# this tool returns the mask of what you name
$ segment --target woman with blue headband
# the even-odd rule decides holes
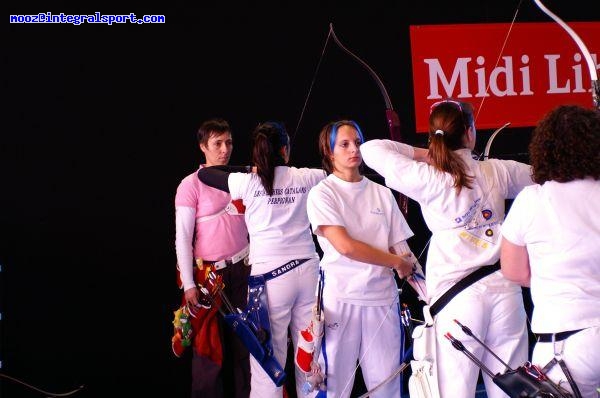
[[[341,398],[350,396],[358,360],[361,367],[365,385],[370,389],[379,384],[401,364],[402,336],[399,314],[398,293],[394,271],[402,278],[410,275],[416,260],[405,241],[413,235],[389,189],[370,180],[361,174],[362,157],[359,147],[365,139],[356,121],[342,120],[325,126],[320,133],[319,144],[323,166],[329,175],[309,192],[307,209],[310,222],[323,252],[320,264],[324,274],[323,303],[325,323],[325,335],[322,341],[320,365],[326,374],[327,395]],[[373,397],[399,397],[401,389],[400,377],[382,387]]]

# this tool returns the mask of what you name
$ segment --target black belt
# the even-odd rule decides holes
[[[557,333],[543,333],[537,334],[537,341],[545,343],[555,341],[560,341],[564,340],[570,336],[584,329],[580,329],[578,330],[568,331]],[[554,339],[553,341],[553,337],[554,335]]]

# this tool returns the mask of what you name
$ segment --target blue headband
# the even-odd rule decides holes
[[[334,151],[335,141],[337,136],[338,130],[338,128],[345,125],[349,125],[355,128],[357,132],[357,134],[361,144],[364,143],[364,138],[361,130],[357,123],[353,121],[350,121],[346,122],[336,122],[333,126],[330,135],[330,148],[332,152]]]

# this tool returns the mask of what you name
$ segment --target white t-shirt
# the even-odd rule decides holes
[[[245,218],[250,238],[250,250],[249,259],[252,264],[252,275],[261,274],[272,269],[262,269],[260,263],[271,261],[318,257],[312,236],[306,210],[306,204],[308,193],[312,187],[326,177],[324,171],[319,169],[299,168],[284,166],[276,166],[275,172],[273,196],[268,196],[257,174],[253,173],[230,173],[228,180],[228,185],[232,199],[242,199],[246,207]]]
[[[353,304],[368,305],[388,305],[397,297],[397,289],[392,268],[365,263],[353,260],[340,254],[317,230],[320,225],[334,225],[344,227],[351,237],[385,251],[397,243],[407,240],[413,234],[401,213],[391,192],[388,188],[371,181],[364,176],[360,182],[347,182],[331,174],[310,191],[307,209],[310,222],[323,252],[321,266],[326,274],[324,290],[332,293],[341,301]]]
[[[532,330],[537,333],[553,333],[595,326],[600,326],[600,181],[586,179],[563,183],[549,181],[541,185],[535,185],[525,188],[516,198],[502,228],[502,235],[511,242],[520,246],[527,246],[531,271],[531,292],[534,308],[532,323]]]
[[[482,162],[474,160],[469,149],[462,149],[455,151],[466,165],[467,174],[475,177],[472,189],[463,188],[457,196],[452,176],[448,173],[440,172],[431,165],[413,160],[414,151],[411,146],[388,140],[371,140],[361,145],[361,153],[366,164],[385,178],[385,184],[418,202],[421,208],[424,220],[432,233],[426,264],[426,284],[430,299],[435,299],[462,278],[481,266],[495,264],[500,258],[500,227],[505,215],[505,199],[514,198],[523,187],[532,184],[530,166],[516,161],[491,159]],[[519,289],[518,285],[507,282],[508,286]]]

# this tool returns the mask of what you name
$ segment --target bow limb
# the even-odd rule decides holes
[[[567,25],[564,21],[551,11],[539,0],[534,0],[534,2],[538,7],[543,12],[560,25],[569,35],[575,42],[579,48],[587,63],[592,83],[592,99],[594,108],[599,109],[600,111],[600,86],[597,73],[596,65],[589,50],[583,41],[571,27]]]
[[[330,24],[330,34],[334,41],[340,48],[354,59],[365,68],[375,81],[384,99],[386,107],[386,115],[391,138],[396,141],[401,142],[400,124],[398,115],[393,108],[389,95],[382,81],[375,71],[363,60],[341,43],[334,31],[333,24]]]
[[[330,23],[330,27],[329,34],[340,49],[349,55],[362,66],[364,67],[376,83],[384,99],[386,108],[386,118],[391,139],[402,143],[399,117],[394,109],[387,91],[381,79],[377,74],[367,63],[341,43],[333,28],[333,24]],[[407,216],[408,210],[408,198],[404,195],[400,195],[398,200],[400,208],[404,216]]]
[[[495,130],[488,139],[486,143],[486,145],[484,151],[480,157],[481,158],[483,158],[483,160],[487,160],[489,158],[489,154],[491,147],[492,143],[495,138],[504,128],[508,127],[508,126],[512,123],[508,122],[502,126]]]

